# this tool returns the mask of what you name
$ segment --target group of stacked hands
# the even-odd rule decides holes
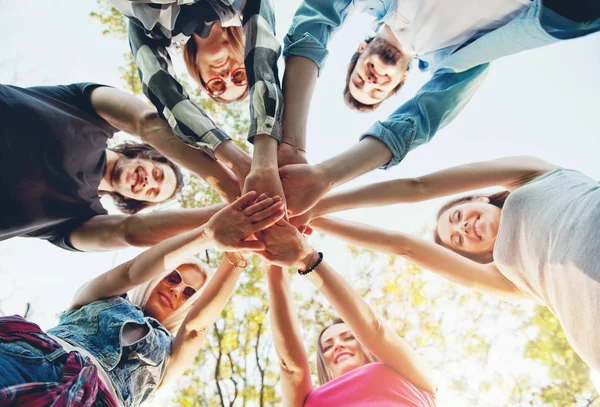
[[[513,157],[449,168],[415,179],[401,179],[328,194],[334,188],[378,167],[388,168],[399,163],[410,150],[428,141],[455,117],[480,85],[492,60],[524,50],[590,34],[600,30],[599,6],[582,0],[565,5],[561,1],[493,0],[494,7],[467,0],[396,2],[389,1],[303,0],[285,40],[286,67],[281,91],[276,65],[282,50],[274,32],[275,16],[268,0],[203,0],[138,2],[110,0],[127,17],[130,43],[146,96],[156,108],[116,89],[92,83],[26,88],[0,85],[1,158],[3,191],[8,191],[0,231],[1,240],[18,236],[43,238],[64,249],[78,251],[112,250],[131,245],[152,247],[137,257],[89,281],[78,292],[57,326],[44,333],[36,325],[19,317],[0,317],[0,405],[139,405],[187,369],[230,296],[251,251],[267,261],[272,335],[281,363],[281,391],[286,406],[435,406],[437,385],[431,368],[393,328],[388,327],[304,237],[313,227],[371,249],[398,254],[457,283],[507,299],[534,299],[548,306],[559,319],[572,346],[591,367],[600,368],[600,352],[593,330],[598,324],[597,309],[600,296],[599,249],[600,185],[584,175],[531,157]],[[370,112],[399,90],[407,78],[411,60],[418,59],[420,68],[434,73],[414,98],[400,106],[388,119],[376,122],[352,148],[318,165],[307,164],[305,131],[311,95],[327,54],[327,41],[351,13],[367,11],[379,23],[376,34],[360,43],[347,71],[344,99],[350,108]],[[397,232],[324,217],[328,213],[355,208],[425,200],[490,186],[503,186],[501,193],[468,195],[445,204],[438,212],[434,243]],[[340,316],[320,333],[317,345],[320,388],[314,390],[284,268],[293,267],[312,281]],[[206,94],[220,104],[249,98],[251,118],[248,138],[255,148],[250,158],[188,96],[173,74],[168,48],[181,48],[188,72]],[[143,209],[174,198],[184,183],[178,164],[201,176],[230,203],[206,208],[137,213]],[[211,278],[204,265],[189,259],[209,246],[225,251],[224,260]],[[106,143],[119,129],[145,141],[106,148]],[[108,194],[126,215],[109,215],[100,204],[99,195]],[[458,17],[454,10],[469,10]]]

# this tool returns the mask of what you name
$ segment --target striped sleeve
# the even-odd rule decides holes
[[[218,128],[206,113],[198,106],[191,101],[180,83],[176,80],[171,60],[166,47],[170,45],[170,39],[154,39],[147,36],[142,28],[130,21],[128,29],[130,46],[141,78],[143,92],[155,106],[162,117],[167,120],[177,137],[186,144],[202,150],[214,158],[214,151],[222,141],[229,139],[228,135]]]
[[[243,26],[246,44],[245,49],[245,64],[248,81],[250,100],[250,116],[251,120],[248,138],[249,142],[253,142],[255,135],[264,134],[274,137],[279,143],[281,139],[281,124],[283,113],[283,96],[278,75],[277,63],[281,52],[281,46],[275,35],[275,16],[269,0],[247,0],[243,12]]]

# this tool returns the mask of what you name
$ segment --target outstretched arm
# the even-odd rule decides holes
[[[97,113],[113,126],[132,135],[137,136],[154,147],[163,154],[177,164],[186,168],[204,179],[222,196],[230,203],[240,194],[240,188],[238,180],[231,170],[220,162],[213,159],[201,150],[189,146],[180,141],[175,135],[166,120],[162,119],[153,107],[134,96],[109,87],[98,87],[91,94],[91,100],[92,106]],[[241,156],[239,165],[244,165],[244,160]],[[230,140],[223,143],[231,143]]]
[[[308,276],[318,289],[327,299],[338,314],[350,328],[356,339],[382,362],[398,372],[415,386],[426,391],[434,392],[437,387],[432,370],[426,361],[421,358],[408,343],[382,321],[365,301],[345,280],[323,260]],[[261,232],[266,249],[257,253],[270,261],[284,266],[306,269],[315,263],[316,251],[311,247],[297,230],[287,222],[281,221],[268,230]]]
[[[418,202],[482,188],[493,186],[501,186],[511,191],[536,177],[557,167],[536,157],[526,156],[516,156],[496,159],[489,161],[472,163],[449,168],[420,177],[387,181],[359,187],[327,195],[316,205],[302,217],[304,222],[331,213],[358,208],[389,205],[399,203],[407,203]]]
[[[235,288],[243,267],[234,267],[228,260],[224,258],[217,270],[188,313],[173,342],[170,359],[160,386],[167,385],[174,380],[180,377],[191,364],[203,344],[208,332],[219,316],[229,300]]]
[[[212,216],[225,206],[225,204],[196,209],[180,209],[157,211],[148,214],[122,215],[97,215],[72,231],[69,236],[69,241],[74,248],[83,251],[102,251],[118,249],[129,246],[149,247],[159,243],[164,240],[204,225]]]
[[[400,255],[422,267],[435,273],[453,282],[486,294],[490,294],[506,300],[529,298],[500,272],[493,263],[483,265],[475,262],[434,243],[405,234],[345,220],[328,218],[318,218],[313,221],[312,227],[356,245],[384,253]]]
[[[289,407],[302,407],[308,395],[313,389],[307,355],[302,342],[299,325],[291,297],[288,274],[281,267],[270,266],[267,273],[269,300],[269,313],[274,345],[280,361],[281,383],[284,406]]]
[[[74,309],[99,299],[122,294],[158,275],[167,270],[173,269],[195,254],[210,246],[216,246],[223,250],[230,250],[259,249],[263,246],[260,242],[243,240],[248,236],[271,225],[283,216],[281,198],[268,198],[264,195],[260,196],[258,202],[245,209],[243,207],[253,202],[257,197],[254,191],[243,196],[214,215],[207,224],[164,241],[149,249],[133,259],[95,278],[83,286],[76,294],[70,309]]]

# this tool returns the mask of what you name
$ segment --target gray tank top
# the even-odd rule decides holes
[[[600,340],[596,336],[600,326],[600,183],[576,171],[563,169],[557,169],[539,177],[512,192],[504,204],[497,238],[494,250],[494,260],[500,271],[522,291],[549,308],[558,318],[572,347],[590,367],[600,370]]]

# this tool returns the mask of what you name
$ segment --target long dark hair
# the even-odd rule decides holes
[[[126,142],[109,149],[112,151],[123,155],[131,159],[137,158],[153,160],[168,165],[174,172],[176,180],[176,186],[172,195],[168,197],[165,201],[172,199],[183,187],[183,176],[180,169],[172,162],[150,145],[143,143]],[[134,214],[146,208],[157,204],[158,203],[127,198],[116,192],[103,192],[100,194],[107,194],[114,200],[115,204],[120,211],[127,214]]]
[[[457,250],[454,248],[446,246],[441,239],[439,235],[437,225],[441,216],[449,209],[461,204],[471,202],[477,199],[485,197],[489,199],[489,204],[490,204],[502,209],[506,200],[510,193],[509,191],[505,190],[489,195],[470,195],[457,198],[446,203],[440,208],[436,216],[436,227],[434,231],[434,239],[436,243],[449,249],[465,257],[482,264],[486,264],[493,261],[493,253],[492,251],[484,253],[470,253]]]

